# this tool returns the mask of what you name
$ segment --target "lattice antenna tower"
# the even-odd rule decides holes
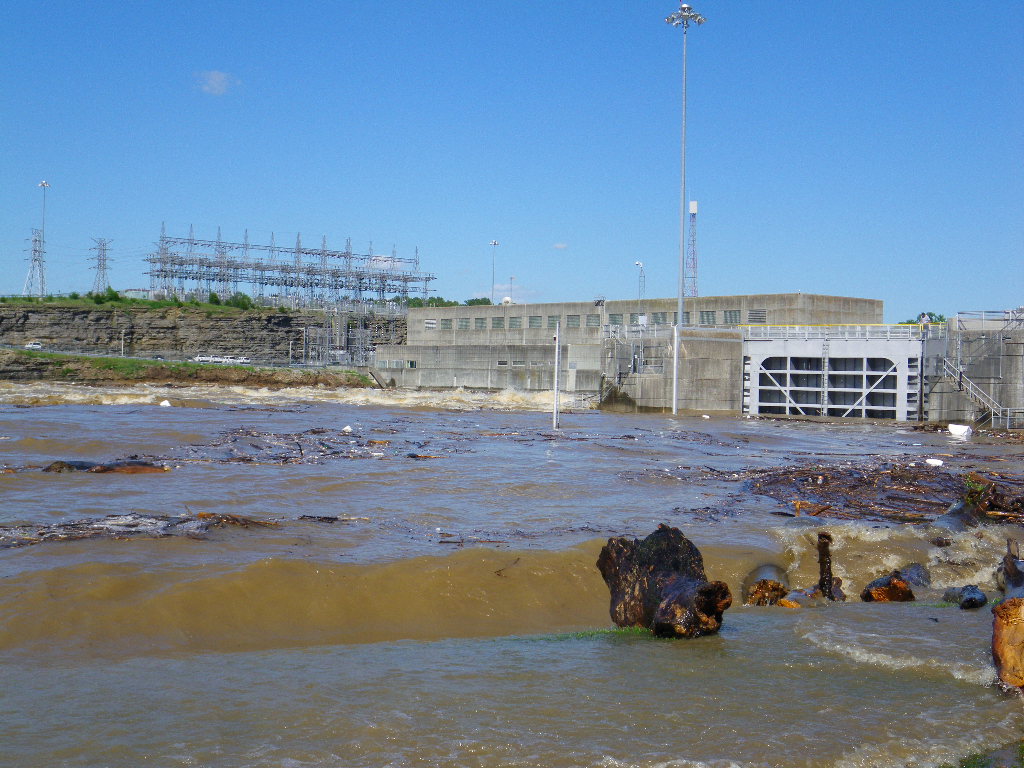
[[[698,297],[698,280],[697,231],[697,201],[689,201],[689,233],[684,275],[684,296],[689,297]]]
[[[110,283],[108,273],[108,265],[111,260],[108,253],[111,240],[106,238],[93,238],[96,246],[90,250],[96,251],[97,255],[91,258],[95,263],[96,274],[92,289],[92,293],[97,295],[105,292]]]

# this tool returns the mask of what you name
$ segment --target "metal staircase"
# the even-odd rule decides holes
[[[992,426],[1004,426],[1008,429],[1013,429],[1019,426],[1024,427],[1024,408],[1004,408],[979,386],[965,375],[955,362],[947,358],[943,358],[943,374],[955,381],[959,390],[964,392],[968,398],[985,409]],[[985,421],[987,417],[983,416],[979,421]]]

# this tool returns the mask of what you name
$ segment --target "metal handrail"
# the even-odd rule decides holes
[[[967,393],[968,397],[989,410],[993,420],[1009,417],[1009,412],[1018,409],[1003,408],[993,398],[970,379],[948,358],[943,358],[943,364],[944,374],[957,380],[959,387]]]
[[[745,339],[825,339],[852,338],[875,339],[906,339],[910,340],[931,339],[941,339],[946,337],[946,325],[942,323],[934,324],[860,324],[838,325],[741,325]]]

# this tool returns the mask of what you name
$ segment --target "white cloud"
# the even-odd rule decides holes
[[[239,84],[239,80],[229,73],[216,70],[197,72],[197,77],[200,89],[205,93],[217,96],[223,95],[231,88]]]
[[[564,243],[557,243],[553,245],[553,248],[559,250],[564,250],[568,248],[568,244]]]

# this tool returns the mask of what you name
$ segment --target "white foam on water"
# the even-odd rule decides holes
[[[937,671],[944,672],[963,682],[984,686],[993,685],[996,681],[996,673],[993,667],[981,668],[960,662],[948,662],[941,659],[889,653],[868,649],[858,643],[837,641],[829,630],[808,632],[800,636],[821,649],[859,663],[895,670],[926,669],[933,672]]]
[[[727,759],[705,761],[682,759],[676,759],[668,761],[646,762],[640,763],[632,761],[623,761],[606,755],[600,762],[596,764],[600,768],[767,768],[768,764],[760,763],[739,762]]]
[[[1021,712],[1015,712],[1006,716],[1003,720],[981,732],[973,730],[970,723],[963,723],[955,738],[949,744],[910,738],[901,738],[879,743],[862,745],[845,754],[833,764],[833,768],[939,768],[943,766],[958,765],[965,755],[985,752],[992,749],[994,743],[1010,743],[1020,738],[1022,719]]]
[[[354,388],[295,387],[278,389],[232,386],[163,387],[155,385],[142,385],[131,387],[96,387],[46,382],[0,384],[0,403],[36,406],[71,404],[86,405],[160,405],[163,400],[180,407],[203,407],[212,404],[268,406],[284,406],[320,402],[372,406],[422,408],[465,411],[472,410],[550,411],[554,405],[552,392],[501,391],[485,392],[460,389],[431,391]],[[593,401],[573,401],[563,397],[563,407],[567,410],[593,410]]]

